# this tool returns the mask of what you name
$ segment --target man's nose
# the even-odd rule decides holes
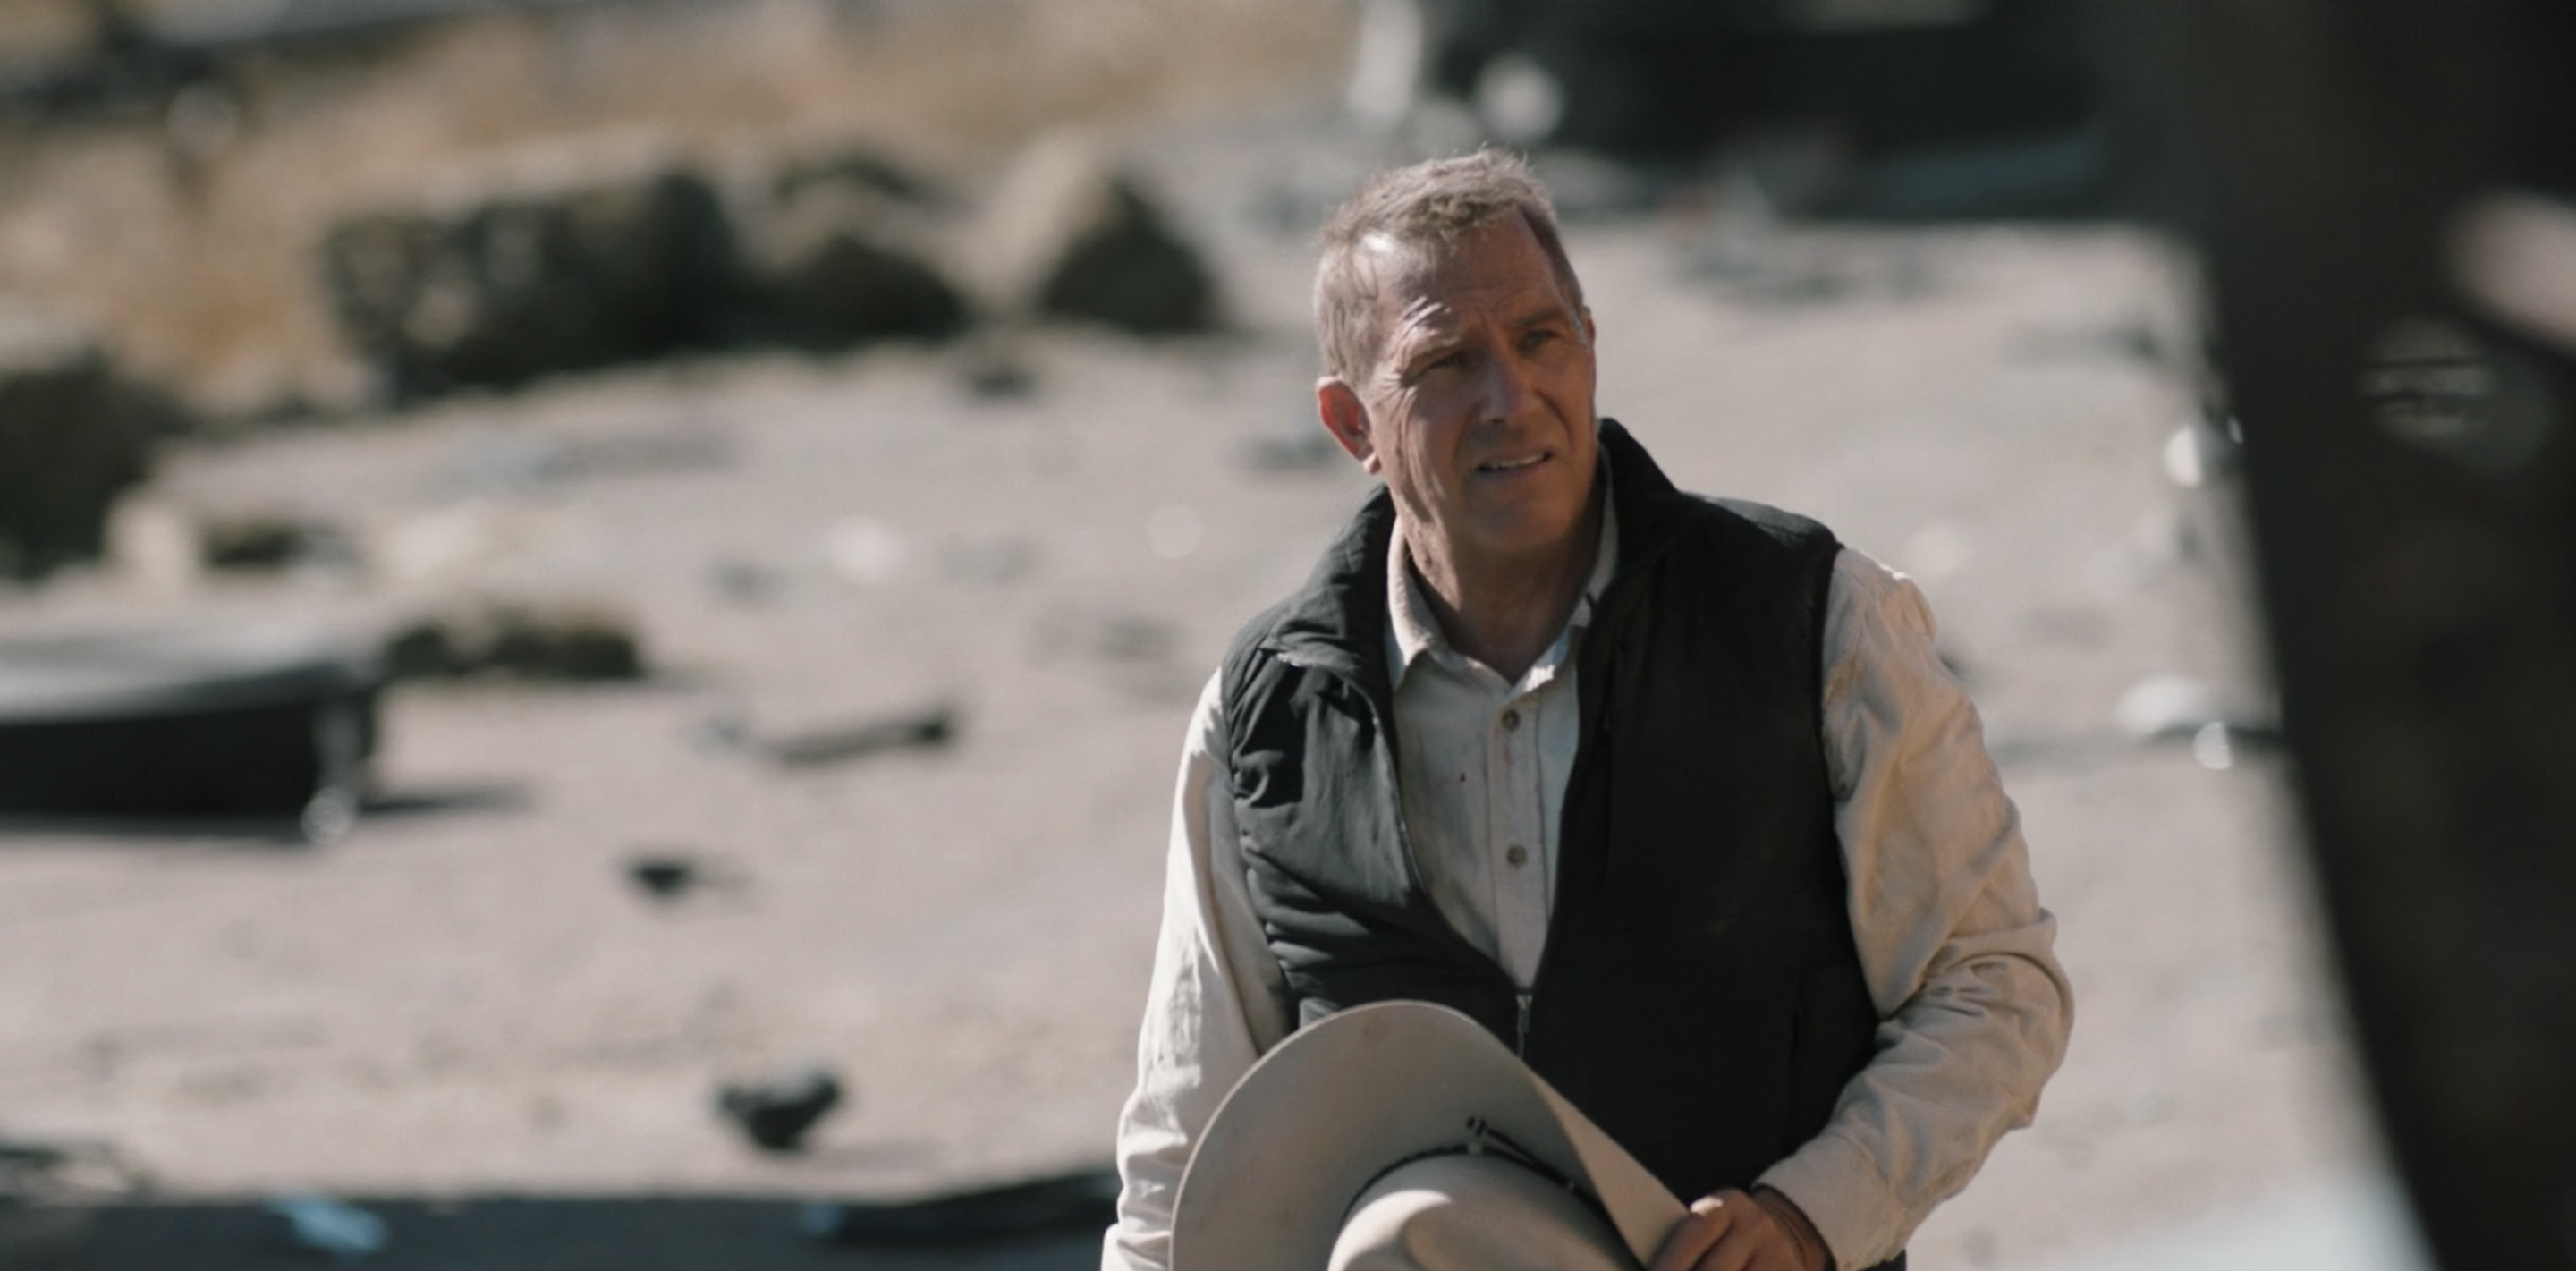
[[[1536,400],[1531,370],[1521,359],[1506,354],[1487,359],[1484,390],[1484,409],[1481,413],[1481,422],[1506,423],[1516,418]]]

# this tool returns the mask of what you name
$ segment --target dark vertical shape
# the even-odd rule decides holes
[[[2440,238],[2462,200],[2494,185],[2550,183],[2530,139],[2568,135],[2565,119],[2532,118],[2563,99],[2576,51],[2548,5],[2507,0],[2135,0],[2100,6],[2112,55],[2169,208],[2202,249],[2212,288],[2216,354],[2245,433],[2247,482],[2270,636],[2308,836],[2381,1118],[2438,1260],[2447,1267],[2576,1267],[2576,568],[2571,568],[2576,453],[2567,432],[2576,391],[2566,359],[2478,320],[2444,274]],[[2465,397],[2425,429],[2430,390],[2391,370],[2429,329],[2472,366]],[[2506,426],[2506,416],[2540,420],[2537,445],[2501,448],[2454,444]]]

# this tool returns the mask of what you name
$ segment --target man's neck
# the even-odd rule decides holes
[[[1452,647],[1515,683],[1551,648],[1583,593],[1595,565],[1600,535],[1601,498],[1596,494],[1574,533],[1564,542],[1541,551],[1500,558],[1477,558],[1457,553],[1425,528],[1400,517],[1398,523],[1423,596]]]

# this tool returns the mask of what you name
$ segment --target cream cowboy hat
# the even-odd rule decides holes
[[[1294,1034],[1261,1059],[1231,1091],[1195,1147],[1177,1196],[1171,1240],[1172,1271],[1324,1271],[1354,1211],[1390,1205],[1389,1185],[1436,1174],[1475,1190],[1479,1203],[1512,1204],[1490,1170],[1420,1167],[1443,1156],[1499,1156],[1565,1188],[1605,1221],[1594,1238],[1531,1207],[1531,1221],[1554,1224],[1575,1239],[1616,1240],[1603,1253],[1647,1262],[1686,1213],[1684,1206],[1644,1168],[1471,1018],[1453,1010],[1421,1002],[1387,1002],[1346,1009]]]

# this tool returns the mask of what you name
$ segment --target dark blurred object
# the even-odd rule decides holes
[[[1829,122],[1866,158],[1971,137],[2044,135],[2076,128],[2098,108],[2076,6],[2057,0],[1365,0],[1363,31],[1419,48],[1416,91],[1443,95],[1476,110],[1488,134],[1513,145],[1573,145],[1638,156],[1686,156],[1751,127],[1788,121]]]
[[[738,300],[744,338],[818,349],[837,348],[884,337],[938,338],[959,332],[970,320],[966,301],[933,263],[938,222],[957,210],[926,182],[878,155],[850,154],[789,164],[736,202],[742,266]]]
[[[806,1136],[821,1119],[841,1104],[844,1090],[836,1076],[826,1068],[816,1066],[758,1081],[724,1084],[717,1093],[717,1109],[736,1123],[754,1145],[769,1152],[790,1153],[801,1150]]]
[[[926,182],[876,155],[852,154],[792,161],[728,181],[729,194],[655,146],[580,151],[546,148],[514,155],[480,179],[424,197],[417,206],[364,213],[334,226],[321,249],[321,265],[343,332],[377,364],[389,395],[407,401],[462,387],[509,388],[547,374],[649,359],[677,351],[749,343],[831,350],[881,338],[938,339],[964,330],[972,316],[966,300],[936,264],[941,227],[958,209]],[[1109,293],[1166,295],[1168,266],[1130,243],[1112,261],[1122,280]]]
[[[281,625],[264,627],[147,629],[0,640],[0,813],[107,816],[303,816],[314,838],[334,837],[355,813],[376,739],[379,672],[373,659],[328,633]]]
[[[1019,156],[968,233],[960,266],[975,273],[988,306],[1005,319],[1045,316],[1093,321],[1138,334],[1170,334],[1208,329],[1218,321],[1215,278],[1195,247],[1185,240],[1149,192],[1146,178],[1115,163],[1093,139],[1069,133],[1043,138]]]
[[[341,327],[354,346],[374,361],[389,396],[406,401],[465,386],[510,388],[544,375],[646,359],[719,341],[735,269],[731,229],[712,186],[651,147],[552,147],[514,155],[480,179],[407,206],[357,215],[334,225],[319,250],[322,273]]]
[[[2162,0],[2099,5],[2105,41],[2165,205],[2201,246],[2212,290],[2217,356],[2244,439],[2243,464],[2286,733],[2343,979],[2388,1138],[2438,1260],[2451,1268],[2576,1266],[2576,810],[2576,420],[2576,335],[2533,320],[2534,304],[2490,294],[2500,279],[2576,278],[2563,235],[2511,233],[2521,265],[2495,271],[2479,242],[2495,206],[2566,207],[2576,174],[2576,8],[2561,0]]]
[[[802,767],[844,762],[889,750],[944,747],[954,739],[957,711],[943,703],[912,714],[894,716],[841,727],[819,729],[783,738],[763,747],[771,758],[781,766]]]
[[[1114,1221],[1120,1179],[1114,1169],[1095,1168],[970,1191],[890,1203],[818,1203],[808,1206],[801,1219],[809,1234],[828,1243],[864,1247],[918,1248],[1015,1242],[1056,1233],[1103,1230]]]
[[[502,604],[424,619],[397,631],[387,642],[383,659],[390,675],[398,679],[450,678],[489,673],[530,680],[619,681],[641,679],[646,670],[639,640],[623,621],[604,612],[576,606],[548,608]]]
[[[0,1207],[30,1201],[94,1200],[138,1194],[150,1187],[151,1177],[112,1144],[92,1141],[43,1141],[0,1137]]]
[[[0,577],[34,578],[67,563],[96,557],[102,548],[108,511],[118,493],[143,480],[154,441],[183,430],[183,418],[174,403],[117,375],[101,345],[78,328],[0,299]]]
[[[690,856],[657,850],[634,856],[626,864],[626,874],[635,884],[657,900],[676,899],[704,881],[702,866]]]
[[[200,531],[204,565],[217,570],[266,571],[324,562],[354,564],[357,550],[349,538],[335,527],[314,521],[288,516],[250,515],[207,520]]]

